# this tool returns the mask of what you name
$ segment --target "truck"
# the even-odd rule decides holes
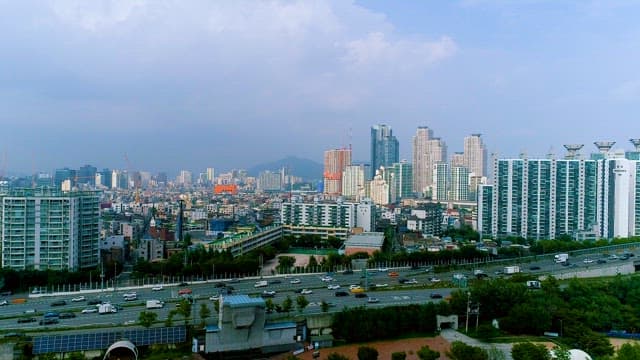
[[[529,289],[539,289],[541,288],[541,284],[540,281],[534,280],[530,280],[532,281],[527,281],[526,284]]]
[[[256,282],[254,286],[255,288],[264,287],[268,286],[268,282],[264,280],[262,281],[260,281]]]
[[[562,254],[556,254],[554,257],[555,264],[556,263],[562,263],[567,262],[569,258],[569,254],[565,253],[560,253]]]
[[[101,314],[106,314],[117,313],[117,309],[111,304],[109,303],[106,303],[98,305],[98,313]]]
[[[165,303],[159,300],[151,299],[153,300],[147,300],[146,303],[146,308],[149,309],[163,308],[164,304]]]
[[[513,274],[521,272],[520,271],[520,267],[518,266],[508,266],[504,268],[504,274],[509,275]]]

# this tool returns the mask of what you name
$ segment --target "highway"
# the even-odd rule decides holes
[[[9,305],[0,306],[0,328],[6,330],[39,330],[73,328],[84,326],[106,327],[128,325],[135,326],[140,312],[145,310],[146,300],[157,299],[165,302],[164,308],[147,310],[157,312],[159,321],[164,321],[180,299],[177,291],[187,288],[191,289],[193,299],[192,316],[198,323],[200,303],[207,303],[212,315],[206,323],[213,323],[217,318],[210,297],[223,289],[217,284],[222,283],[233,288],[233,294],[246,294],[256,297],[265,290],[277,292],[271,301],[280,305],[288,295],[293,301],[292,315],[298,313],[295,300],[299,294],[295,290],[310,289],[313,293],[305,296],[310,303],[304,310],[304,314],[320,313],[322,300],[331,304],[331,312],[362,305],[375,307],[441,301],[430,296],[436,293],[445,297],[455,290],[452,286],[454,276],[462,274],[468,278],[473,278],[473,270],[482,270],[491,278],[505,275],[501,273],[505,265],[486,265],[480,266],[466,266],[464,271],[434,274],[423,269],[413,269],[406,268],[369,272],[366,278],[362,272],[357,271],[353,274],[332,274],[333,281],[322,281],[323,274],[306,274],[224,281],[196,282],[184,286],[164,285],[162,290],[154,291],[149,287],[130,289],[124,288],[95,293],[80,292],[61,295],[33,295],[19,294],[1,299],[10,301]],[[633,262],[635,257],[626,260],[614,259],[608,254],[595,253],[570,257],[570,267],[558,264],[548,257],[539,261],[518,264],[522,272],[536,276],[566,272],[573,273],[590,269],[609,269]],[[114,314],[82,313],[83,309],[97,307],[86,302],[95,299],[119,305],[121,310]],[[58,324],[40,325],[44,312],[74,312],[75,318],[60,319]],[[349,290],[349,285],[359,285],[367,289],[367,295],[378,299],[379,303],[369,304],[366,297],[357,299]],[[137,301],[124,301],[123,294],[136,291]],[[34,317],[36,322],[17,323],[20,317]],[[415,279],[417,284],[399,284],[399,279]],[[72,303],[71,299],[80,295],[86,296],[86,301]],[[268,281],[268,286],[258,288],[254,286],[258,280]],[[11,304],[16,298],[27,298],[24,304]],[[350,295],[339,297],[335,295],[336,291],[347,291]],[[54,306],[50,304],[65,299],[66,305]],[[183,319],[179,316],[174,316],[174,324],[182,323]],[[341,285],[337,290],[328,290],[327,285]],[[398,277],[390,277],[387,271],[398,272]],[[282,315],[274,312],[267,318],[276,318]],[[24,313],[35,309],[35,314]],[[433,276],[441,281],[432,281]]]

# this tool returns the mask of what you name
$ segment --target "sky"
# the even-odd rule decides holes
[[[323,0],[281,1],[99,0],[0,0],[0,171],[27,173],[92,164],[98,167],[163,171],[245,168],[293,155],[321,162],[325,150],[352,145],[354,160],[369,161],[370,125],[389,124],[400,142],[401,158],[411,160],[411,139],[418,126],[428,126],[447,143],[450,153],[461,151],[464,135],[481,132],[489,151],[505,157],[525,152],[531,157],[564,153],[563,144],[585,144],[584,154],[595,150],[593,140],[617,140],[617,148],[632,149],[628,139],[640,136],[638,117],[640,113],[640,1],[471,0],[449,1]]]

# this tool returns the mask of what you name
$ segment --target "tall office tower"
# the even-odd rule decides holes
[[[40,172],[36,174],[35,174],[33,178],[33,183],[36,187],[45,186],[52,186],[53,184],[53,179],[51,175],[52,174]]]
[[[344,168],[342,179],[342,196],[347,198],[359,200],[360,196],[362,196],[364,191],[365,185],[365,169],[363,165],[351,165]]]
[[[385,205],[389,204],[391,195],[390,192],[390,186],[385,179],[386,179],[385,171],[384,167],[382,167],[376,171],[376,175],[374,177],[369,183],[369,195],[372,201],[377,205]]]
[[[431,194],[432,199],[436,201],[448,201],[449,199],[448,195],[450,184],[450,168],[448,163],[444,162],[440,162],[433,165],[432,175]]]
[[[259,179],[258,177],[257,187],[258,191],[263,192],[276,192],[281,191],[283,186],[282,182],[281,172],[264,171],[259,173]]]
[[[470,176],[469,170],[463,166],[451,166],[451,188],[450,195],[449,199],[453,201],[467,201],[471,200],[469,192]]]
[[[83,191],[63,192],[56,189],[40,188],[30,189],[12,189],[0,197],[0,222],[2,250],[2,267],[19,270],[30,269],[42,270],[49,269],[74,271],[94,268],[98,263],[98,251],[100,231],[99,200],[99,192]]]
[[[466,168],[465,161],[464,152],[456,152],[452,155],[451,160],[450,164],[451,166],[452,167],[461,166],[465,166]]]
[[[91,165],[85,165],[81,167],[80,167],[78,171],[77,172],[77,183],[80,184],[94,185],[95,181],[95,175],[97,172],[97,168]]]
[[[393,202],[403,199],[413,197],[413,166],[405,160],[401,161],[402,162],[391,164],[393,165],[385,170],[386,180],[390,187],[390,200]]]
[[[464,138],[464,165],[468,168],[470,172],[476,176],[487,176],[487,150],[481,138],[481,134],[473,134]]]
[[[395,136],[393,136],[391,127],[382,124],[380,125],[375,125],[371,127],[371,165],[369,177],[371,180],[375,175],[376,171],[382,166],[387,167],[394,163],[399,162],[399,143]]]
[[[435,138],[431,129],[427,127],[418,127],[416,134],[413,139],[413,149],[414,193],[422,194],[432,185],[433,177],[433,167],[435,164],[447,161],[447,148],[445,143],[439,138]]]
[[[71,182],[71,186],[75,186],[76,176],[76,170],[70,169],[66,167],[64,168],[55,170],[54,181],[54,187],[55,187],[59,189],[61,188],[62,184],[65,180],[70,180]]]
[[[177,183],[183,186],[190,186],[192,183],[192,172],[190,171],[185,170],[181,170],[180,173],[177,178]]]
[[[331,195],[341,195],[342,191],[342,178],[343,172],[347,166],[351,165],[351,149],[342,148],[344,149],[334,149],[325,151],[324,156],[324,193]]]
[[[109,189],[110,188],[112,187],[112,172],[109,168],[105,168],[99,173],[101,174],[100,181],[102,182],[99,184]]]
[[[487,221],[491,221],[491,233],[492,237],[517,236],[536,239],[553,239],[563,235],[568,235],[578,239],[589,238],[608,238],[636,236],[640,234],[640,201],[636,201],[640,196],[640,161],[626,159],[624,152],[607,153],[605,159],[589,160],[582,159],[577,153],[581,146],[569,145],[569,155],[564,159],[497,159],[494,164],[495,183],[492,187],[480,186],[478,201],[478,229],[485,231],[487,227]],[[492,200],[486,199],[490,188]]]
[[[209,185],[214,183],[215,175],[215,169],[213,168],[207,168],[206,171],[206,179]]]

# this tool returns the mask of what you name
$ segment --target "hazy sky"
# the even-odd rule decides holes
[[[629,137],[640,137],[640,2],[636,1],[473,0],[461,1],[250,1],[126,0],[26,1],[0,0],[0,166],[24,173],[90,163],[99,167],[126,168],[125,153],[133,168],[174,172],[181,168],[197,171],[210,166],[222,169],[246,167],[292,155],[321,161],[324,150],[348,145],[350,136],[356,160],[368,160],[370,125],[380,123],[389,124],[400,141],[401,157],[411,159],[411,138],[417,126],[429,126],[448,143],[450,153],[461,150],[464,135],[481,132],[490,151],[513,157],[523,150],[532,156],[544,154],[552,147],[560,154],[564,143],[584,143],[590,152],[594,140],[614,140],[629,150]]]

